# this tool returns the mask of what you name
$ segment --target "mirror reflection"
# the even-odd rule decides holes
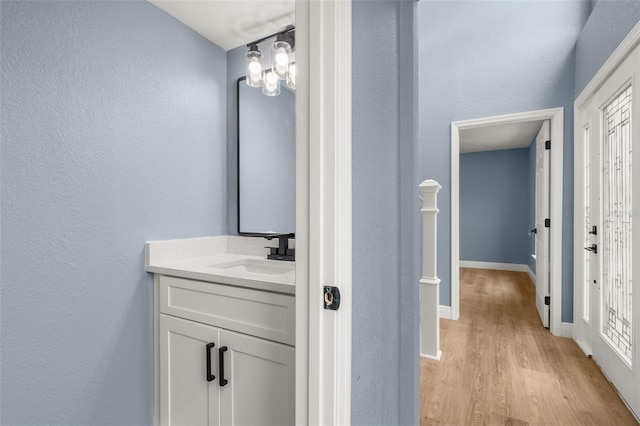
[[[281,84],[279,96],[266,96],[260,88],[250,87],[246,82],[246,77],[240,77],[237,82],[238,122],[238,231],[239,235],[254,235],[295,233],[295,94],[287,85]]]

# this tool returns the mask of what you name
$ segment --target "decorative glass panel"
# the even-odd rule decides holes
[[[590,236],[589,231],[591,230],[590,207],[591,202],[590,171],[590,130],[587,126],[584,130],[584,206],[584,247],[590,246]],[[590,319],[590,283],[591,279],[590,272],[590,261],[591,257],[590,253],[585,251],[584,255],[583,284],[583,319],[588,323]]]
[[[612,345],[630,366],[632,361],[632,212],[632,125],[631,121],[632,97],[632,87],[630,86],[607,106],[603,110],[604,133],[602,154],[603,178],[603,188],[602,211],[603,215],[602,260],[603,285],[602,290],[602,334]]]

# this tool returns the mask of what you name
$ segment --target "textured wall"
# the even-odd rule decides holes
[[[146,240],[224,234],[226,225],[225,132],[225,53],[147,2],[1,2],[2,101],[1,224],[2,401],[0,423],[10,425],[50,424],[55,425],[148,425],[152,423],[153,390],[152,277],[143,271],[143,245]]]
[[[581,1],[529,1],[507,2],[483,1],[420,1],[418,5],[419,72],[419,86],[418,181],[429,178],[437,179],[444,186],[439,195],[438,238],[438,274],[441,281],[441,304],[450,305],[450,213],[450,123],[454,121],[555,107],[565,107],[564,187],[563,210],[565,214],[563,226],[563,321],[572,321],[572,217],[573,157],[572,106],[574,91],[575,42],[590,10],[590,3]]]
[[[460,260],[521,264],[527,264],[529,236],[527,236],[529,197],[528,148],[460,154]]]
[[[640,19],[640,0],[597,0],[592,12],[581,33],[576,46],[576,60],[575,91],[576,97],[582,91],[604,63]]]
[[[353,285],[352,424],[357,425],[377,425],[418,424],[419,399],[417,277],[413,276],[415,248],[412,236],[414,215],[417,211],[417,184],[413,175],[414,123],[414,65],[413,37],[414,1],[372,1],[363,0],[353,2]]]

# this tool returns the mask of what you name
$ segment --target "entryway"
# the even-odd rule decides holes
[[[591,355],[636,415],[640,416],[640,357],[636,344],[640,338],[638,279],[640,275],[640,229],[638,225],[640,192],[640,150],[638,146],[640,115],[636,82],[640,75],[640,30],[636,28],[620,46],[576,101],[575,119],[575,219],[574,245],[575,271],[574,305],[575,339],[586,354]]]
[[[535,142],[535,155],[538,165],[536,169],[537,175],[535,187],[540,188],[535,197],[537,223],[529,231],[533,233],[531,250],[537,259],[533,268],[521,260],[512,260],[509,253],[504,254],[506,261],[492,261],[479,264],[465,262],[462,266],[498,269],[507,269],[524,271],[531,270],[532,279],[537,283],[537,296],[533,303],[538,305],[542,324],[550,328],[552,334],[563,335],[561,324],[562,300],[561,276],[562,264],[562,204],[563,108],[542,110],[456,122],[452,123],[451,148],[452,152],[451,201],[451,319],[458,319],[460,315],[460,304],[459,277],[461,237],[460,229],[461,223],[460,153],[466,151],[502,150],[506,148],[514,148],[510,139],[506,137],[505,142],[497,142],[495,135],[500,132],[512,132],[522,138],[517,132],[529,132],[521,144],[520,148],[528,147],[539,129]],[[470,138],[469,134],[480,135],[471,141],[479,147],[461,148],[461,141]],[[527,232],[526,220],[524,225],[515,226],[511,232]],[[476,243],[488,244],[487,240],[471,239],[471,245]],[[482,226],[482,218],[478,216],[478,226]],[[521,219],[524,213],[520,212],[516,219]],[[502,213],[498,211],[489,213],[496,215]],[[504,217],[505,221],[514,217]],[[481,147],[484,143],[489,147]],[[552,188],[548,182],[553,182]],[[470,244],[468,238],[465,244]],[[491,204],[491,200],[485,202]]]

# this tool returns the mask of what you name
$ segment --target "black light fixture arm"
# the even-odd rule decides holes
[[[283,35],[286,41],[290,44],[292,49],[294,48],[295,44],[295,26],[289,25],[282,30],[262,38],[249,43],[245,46],[251,48],[252,44],[256,46],[260,43],[266,40],[279,35]]]

